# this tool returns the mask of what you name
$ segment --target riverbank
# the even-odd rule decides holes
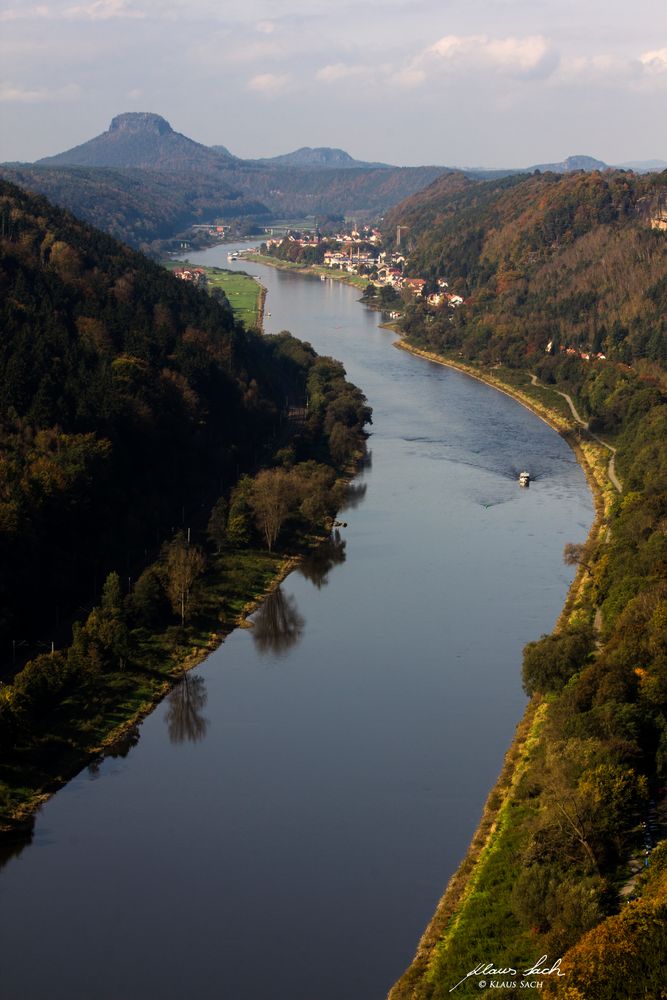
[[[310,275],[331,280],[352,286],[362,291],[367,287],[369,281],[366,277],[352,274],[327,267],[315,265],[303,265],[281,260],[269,255],[247,253],[243,255],[242,259],[272,267],[276,269],[294,272],[304,275]]]
[[[256,278],[244,272],[234,271],[219,267],[196,265],[206,276],[206,289],[210,291],[218,289],[224,292],[236,317],[248,328],[262,330],[266,295],[266,290]],[[162,265],[170,271],[189,265],[187,258],[163,261]]]
[[[179,682],[185,673],[196,667],[257,609],[265,597],[274,591],[305,555],[326,540],[326,535],[303,537],[298,549],[278,554],[256,549],[242,549],[225,552],[210,560],[208,569],[201,582],[199,598],[201,610],[197,617],[182,628],[171,625],[153,633],[140,628],[134,634],[137,647],[133,656],[133,665],[120,675],[108,677],[104,693],[97,697],[97,712],[90,718],[86,711],[79,712],[74,695],[67,699],[67,711],[49,725],[44,748],[35,734],[30,759],[9,761],[6,754],[0,770],[5,788],[4,816],[0,822],[0,837],[30,831],[35,811],[80,771],[98,758],[114,750]],[[43,748],[57,758],[51,761],[41,761]],[[91,708],[84,694],[85,710]]]
[[[5,752],[0,760],[0,827],[12,828],[99,752],[117,741],[120,734],[148,712],[184,672],[202,660],[236,626],[252,604],[289,571],[293,560],[329,537],[337,507],[345,501],[345,487],[365,453],[365,427],[372,415],[361,391],[347,381],[342,367],[319,357],[309,348],[296,358],[290,354],[301,347],[286,334],[272,343],[276,365],[300,369],[306,386],[293,383],[293,375],[285,376],[280,387],[299,401],[307,386],[311,403],[308,413],[286,412],[272,426],[272,450],[256,456],[256,477],[240,476],[229,496],[219,497],[206,528],[204,510],[187,531],[164,541],[158,561],[143,570],[129,594],[115,571],[107,576],[99,605],[75,625],[68,646],[34,658],[0,692],[0,742]],[[271,521],[261,513],[273,502],[277,491],[282,489],[280,521]],[[282,526],[282,556],[271,552]],[[345,425],[340,422],[339,399],[345,399]],[[255,295],[261,285],[246,274]]]
[[[546,717],[547,701],[532,697],[505,757],[502,770],[486,801],[479,824],[467,852],[448,884],[433,916],[420,940],[413,961],[389,993],[388,1000],[420,1000],[430,995],[439,957],[446,952],[461,954],[461,975],[475,963],[469,964],[468,947],[490,946],[497,936],[490,927],[506,926],[511,917],[511,884],[520,874],[515,826],[517,817],[526,808],[518,789],[530,766],[543,751],[541,732]],[[588,561],[594,563],[608,531],[608,519],[613,499],[617,494],[613,478],[608,476],[606,444],[583,431],[566,401],[552,398],[563,394],[540,385],[530,373],[507,372],[501,366],[485,369],[419,349],[400,339],[393,346],[431,362],[452,368],[485,383],[515,399],[558,432],[572,448],[585,474],[594,499],[596,515],[586,543]],[[571,624],[592,623],[597,619],[592,574],[581,564],[569,590],[554,632],[558,632]],[[488,957],[496,957],[492,946]]]

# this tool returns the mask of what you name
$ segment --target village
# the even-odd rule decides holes
[[[428,281],[423,278],[408,276],[408,257],[400,251],[404,226],[397,228],[395,251],[384,250],[381,230],[367,225],[359,230],[355,227],[347,231],[338,231],[330,235],[322,235],[318,229],[311,231],[287,230],[279,236],[271,236],[256,247],[239,251],[233,256],[252,256],[258,254],[317,268],[321,276],[325,276],[325,269],[347,275],[366,278],[369,285],[379,290],[390,289],[396,293],[394,306],[389,313],[390,319],[397,319],[401,314],[397,307],[400,303],[399,294],[404,303],[421,295],[432,309],[444,307],[455,309],[464,304],[464,297],[450,291],[448,281],[442,278],[431,284],[431,291],[426,293]],[[603,353],[562,345],[557,346],[550,340],[545,347],[546,354],[562,353],[579,358],[584,361],[605,361],[606,357]],[[175,277],[199,287],[207,288],[208,278],[204,269],[187,264],[174,268]],[[223,225],[208,228],[210,237],[224,238],[225,232]]]
[[[368,278],[368,283],[379,289],[386,287],[415,296],[423,295],[427,283],[425,279],[405,275],[408,259],[400,250],[400,228],[397,240],[397,249],[392,252],[382,249],[382,234],[377,228],[366,227],[360,232],[356,228],[348,232],[339,232],[323,238],[318,232],[312,233],[288,232],[283,238],[271,238],[262,243],[261,252],[271,256],[313,263],[328,269]],[[437,289],[426,296],[429,305],[436,307],[446,304],[453,308],[463,304],[463,297],[450,292],[447,280],[438,279]]]

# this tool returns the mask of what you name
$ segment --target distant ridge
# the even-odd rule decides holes
[[[173,130],[168,122],[160,115],[144,112],[131,112],[117,115],[112,121],[108,130],[95,138],[64,152],[37,161],[40,166],[75,166],[177,170],[204,170],[218,167],[236,160],[227,152],[215,151]]]
[[[376,162],[368,162],[356,160],[348,153],[342,149],[329,147],[302,147],[292,152],[268,158],[259,158],[255,162],[273,165],[318,168],[327,168],[348,169],[352,168],[365,169],[390,168],[388,164]]]
[[[609,167],[605,162],[587,155],[576,155],[567,157],[564,161],[556,163],[550,163],[535,165],[526,169],[530,172],[537,170],[543,172],[566,173],[577,171],[592,171],[609,169]]]
[[[642,161],[631,161],[618,164],[619,168],[632,170],[639,173],[660,172],[667,169],[667,161],[659,159],[651,159]]]

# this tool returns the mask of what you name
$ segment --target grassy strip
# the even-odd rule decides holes
[[[513,791],[524,773],[535,743],[545,708],[534,700],[528,706],[523,718],[517,728],[514,739],[506,755],[502,771],[486,802],[481,819],[470,846],[457,871],[452,877],[432,919],[420,941],[416,955],[411,965],[389,993],[389,1000],[408,1000],[425,994],[418,992],[425,983],[432,982],[435,969],[443,949],[449,947],[461,930],[466,931],[467,907],[474,903],[484,877],[489,871],[491,863],[506,855],[500,844],[500,830],[506,835],[508,828],[507,819]]]
[[[183,627],[171,625],[155,632],[137,628],[132,634],[134,645],[132,664],[124,672],[95,677],[95,683],[77,689],[66,698],[41,726],[37,719],[32,730],[10,753],[4,753],[0,767],[0,831],[7,832],[28,825],[36,808],[94,758],[122,743],[138,724],[171,689],[184,672],[196,666],[236,627],[243,622],[263,597],[279,584],[298,562],[300,553],[278,554],[252,549],[227,551],[210,560],[208,569],[201,581],[200,602],[197,617]],[[304,548],[318,544],[322,538],[304,539]]]
[[[245,259],[283,270],[288,270],[316,276],[323,276],[329,279],[353,286],[364,291],[369,282],[368,277],[345,272],[325,266],[315,265],[306,265],[282,260],[273,256],[258,254],[246,254]]]
[[[248,328],[261,328],[265,295],[265,290],[255,278],[243,272],[232,271],[221,268],[196,264],[206,273],[208,284],[208,290],[218,288],[224,292],[228,299],[235,315]],[[165,261],[164,266],[170,270],[186,265],[188,261]]]
[[[519,873],[517,859],[520,854],[521,821],[529,805],[516,793],[532,757],[541,752],[540,731],[547,705],[534,699],[527,708],[505,760],[503,770],[486,803],[482,818],[464,860],[450,881],[433,918],[421,940],[414,960],[389,994],[390,1000],[422,1000],[443,995],[443,982],[452,986],[485,956],[494,961],[510,948],[512,962],[536,960],[534,943],[520,928],[511,909],[511,888]],[[394,345],[433,362],[450,366],[480,380],[515,398],[559,432],[571,444],[587,477],[595,502],[596,516],[588,540],[592,557],[607,533],[607,519],[615,492],[607,476],[608,454],[602,445],[587,436],[575,423],[565,400],[548,387],[533,385],[529,373],[510,371],[498,365],[491,370],[418,349],[402,340]],[[594,614],[594,585],[588,573],[581,567],[571,586],[556,629],[583,618],[591,622]],[[479,995],[476,979],[457,988],[457,995]]]

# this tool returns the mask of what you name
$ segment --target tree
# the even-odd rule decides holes
[[[266,541],[269,552],[271,552],[285,521],[293,511],[297,493],[292,475],[283,469],[269,469],[259,473],[255,478],[250,499],[250,504],[255,515],[256,522]]]
[[[220,497],[213,508],[208,522],[207,531],[208,536],[215,546],[218,553],[221,551],[227,538],[228,503],[224,497]]]
[[[524,650],[522,673],[524,688],[530,696],[537,691],[543,694],[557,692],[563,688],[571,677],[583,667],[588,656],[594,647],[595,637],[593,630],[589,625],[583,626],[572,626],[558,633],[542,636],[540,640],[527,644]]]
[[[251,497],[253,489],[253,479],[247,475],[242,475],[231,495],[227,525],[227,540],[229,545],[233,547],[243,547],[249,544],[252,534],[252,520]]]
[[[164,569],[167,594],[174,612],[180,614],[182,627],[192,608],[193,604],[193,590],[198,577],[203,573],[205,566],[205,556],[198,547],[189,544],[183,534],[179,533],[175,539],[166,546],[164,554]]]
[[[563,553],[563,560],[566,565],[571,566],[576,566],[581,565],[587,570],[589,574],[592,574],[592,570],[589,564],[585,561],[586,553],[586,545],[579,543],[568,543],[564,546]]]
[[[141,624],[149,627],[157,625],[168,617],[169,611],[169,603],[158,572],[152,565],[146,569],[137,580],[128,602],[132,616]]]

